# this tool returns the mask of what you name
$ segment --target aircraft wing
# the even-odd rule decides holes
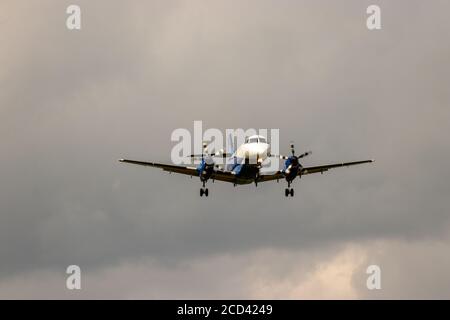
[[[316,173],[322,173],[329,170],[330,169],[340,167],[346,167],[356,165],[373,162],[373,160],[365,160],[361,161],[349,162],[344,163],[340,163],[325,165],[309,167],[303,167],[301,173],[301,175]]]
[[[124,159],[120,159],[119,161],[125,163],[159,168],[165,171],[177,173],[192,176],[198,176],[199,174],[196,167],[182,166],[173,165],[157,163],[140,161]],[[216,171],[212,174],[211,179],[221,181],[230,182],[234,182],[235,176],[228,172]]]
[[[173,165],[149,162],[140,161],[124,159],[120,159],[119,161],[125,163],[159,168],[165,171],[177,173],[192,176],[198,176],[199,174],[196,167],[182,166]],[[365,160],[363,161],[359,161],[333,164],[309,167],[303,167],[302,170],[301,175],[316,173],[322,173],[333,168],[350,166],[373,162],[373,160]],[[237,177],[228,171],[214,171],[210,178],[214,180],[235,183]],[[257,182],[263,182],[283,179],[284,175],[282,171],[278,171],[270,174],[261,174],[258,178]]]
[[[280,171],[277,171],[277,172],[270,174],[261,174],[258,178],[258,182],[264,182],[269,181],[282,179],[284,178],[284,174]]]
[[[195,167],[181,166],[172,165],[157,163],[132,160],[125,159],[121,159],[118,161],[125,163],[133,164],[137,165],[154,167],[163,169],[165,171],[178,173],[192,176],[194,175],[198,176],[198,173]]]
[[[361,164],[374,162],[372,161],[374,160],[363,160],[365,161],[360,161],[341,163],[325,165],[310,167],[303,167],[302,170],[301,175],[316,173],[322,173],[330,169],[340,167],[344,167]],[[263,174],[259,176],[258,181],[258,182],[262,182],[283,179],[285,174],[281,171],[277,171],[277,172],[270,174]]]

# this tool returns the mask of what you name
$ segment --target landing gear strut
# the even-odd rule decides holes
[[[200,196],[202,197],[204,194],[206,198],[207,196],[208,198],[208,188],[205,188],[205,181],[203,181],[203,186],[204,187],[200,188]]]

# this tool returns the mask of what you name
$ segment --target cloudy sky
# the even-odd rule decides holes
[[[326,298],[450,298],[450,169],[450,125],[450,30],[448,1],[272,0],[224,1],[120,1],[0,0],[0,298]],[[169,163],[172,131],[177,128],[193,129],[193,120],[202,120],[205,128],[280,128],[281,151],[287,153],[289,141],[294,140],[298,151],[314,150],[303,164],[310,165],[374,158],[375,164],[341,169],[304,177],[295,183],[296,197],[285,199],[283,182],[236,187],[220,182],[209,185],[210,197],[199,198],[200,181],[147,168],[129,166],[116,162],[123,157]],[[82,9],[82,30],[70,32],[66,27],[66,7],[77,3]],[[382,30],[370,31],[366,28],[366,9],[371,3],[381,6]],[[73,263],[82,269],[82,290],[66,290],[66,268]],[[372,264],[380,265],[382,290],[366,289],[366,267]]]

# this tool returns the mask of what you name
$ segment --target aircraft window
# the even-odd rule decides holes
[[[257,143],[258,142],[258,138],[250,138],[249,141],[249,143]]]
[[[266,139],[264,137],[260,137],[259,140],[260,143],[266,143]]]

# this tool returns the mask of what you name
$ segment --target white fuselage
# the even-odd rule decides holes
[[[227,171],[231,171],[239,173],[241,170],[235,171],[235,168],[240,168],[239,165],[247,164],[253,166],[260,167],[270,154],[270,147],[265,137],[256,135],[247,138],[244,144],[240,145],[230,158],[228,158],[225,168]]]
[[[253,142],[249,143],[245,143],[240,146],[236,151],[236,157],[240,159],[248,159],[250,164],[256,164],[257,162],[261,163],[267,158],[269,150],[269,146],[267,143],[257,142]]]

